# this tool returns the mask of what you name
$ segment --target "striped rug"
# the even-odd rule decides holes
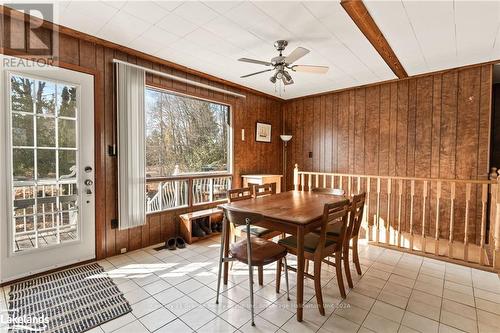
[[[83,332],[118,317],[131,311],[131,307],[121,292],[112,280],[104,273],[104,269],[98,263],[93,263],[38,277],[15,284],[10,287],[9,298],[9,322],[16,324],[12,328],[11,332],[41,332],[74,333]]]

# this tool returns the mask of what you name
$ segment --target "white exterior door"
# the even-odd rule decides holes
[[[0,229],[0,283],[74,263],[95,258],[94,151],[94,76],[56,67],[40,69],[25,67],[2,68],[2,99],[0,123],[1,142],[0,157],[1,164],[0,199],[1,224]]]

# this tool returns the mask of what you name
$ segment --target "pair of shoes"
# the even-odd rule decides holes
[[[205,232],[197,222],[198,221],[192,221],[192,236],[197,237],[203,237],[207,235]]]
[[[212,232],[209,226],[208,227],[209,222],[207,221],[192,221],[192,235],[195,237],[203,237],[212,233]]]
[[[212,228],[212,232],[222,232],[222,222],[215,222],[217,223],[212,223],[211,228]]]
[[[170,250],[174,250],[177,248],[185,248],[186,246],[186,244],[183,238],[181,237],[177,237],[175,238],[171,238],[166,242],[165,247],[169,249]]]

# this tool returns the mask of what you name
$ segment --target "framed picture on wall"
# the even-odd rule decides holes
[[[270,143],[271,141],[271,124],[258,122],[256,124],[256,135],[255,137],[257,142],[263,142]]]

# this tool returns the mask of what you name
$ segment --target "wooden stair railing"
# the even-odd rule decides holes
[[[316,187],[327,187],[345,189],[346,195],[367,192],[363,225],[365,238],[372,243],[408,251],[417,254],[430,255],[437,258],[500,272],[500,178],[497,169],[493,168],[489,179],[482,180],[464,179],[436,179],[430,178],[350,174],[299,171],[298,164],[294,166],[294,190],[309,191]]]

